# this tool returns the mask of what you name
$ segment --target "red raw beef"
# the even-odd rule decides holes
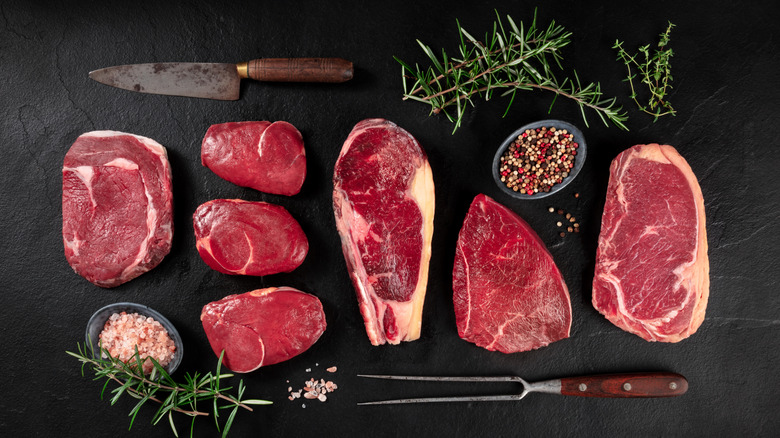
[[[153,140],[136,135],[112,131],[92,131],[79,136],[65,156],[63,165],[62,226],[65,255],[74,271],[96,285],[108,288],[120,285],[156,267],[170,250],[173,231],[172,210],[171,172],[165,148]]]
[[[425,154],[414,137],[393,123],[382,119],[371,119],[358,122],[346,140],[335,166],[333,204],[337,227],[350,276],[353,282],[369,339],[373,345],[392,344],[418,339],[420,335],[422,311],[427,282],[433,230],[434,202],[434,188],[431,169]]]
[[[529,225],[515,213],[481,193],[473,200],[458,237],[453,274],[453,299],[459,336],[463,339],[491,351],[510,353],[528,351],[568,337],[572,323],[570,298],[566,284],[545,245]]]
[[[197,248],[202,259],[212,268],[222,273],[260,276],[284,272],[290,272],[302,264],[308,252],[308,241],[301,227],[284,207],[263,202],[253,202],[235,199],[218,199],[201,204],[193,215],[193,221]]]
[[[240,373],[250,372],[262,366],[272,365],[289,359],[309,349],[320,337],[326,328],[326,320],[322,305],[317,297],[290,287],[273,287],[229,296],[204,306],[201,315],[201,320],[208,339],[214,353],[218,356],[224,351],[223,363],[232,371]]]
[[[697,180],[690,167],[672,146],[650,144],[635,146],[619,154],[612,162],[598,248],[592,298],[594,307],[615,325],[648,341],[678,342],[694,333],[703,321],[709,294],[709,268],[703,196]]]
[[[235,122],[212,125],[208,130],[203,140],[201,154],[202,164],[224,179],[240,186],[252,188],[267,193],[285,195],[294,195],[299,192],[306,176],[306,159],[303,141],[300,132],[290,123],[279,121],[271,123],[266,121],[250,121],[246,122]]]

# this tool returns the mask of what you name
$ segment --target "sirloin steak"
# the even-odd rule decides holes
[[[336,222],[348,270],[356,291],[359,306],[370,342],[374,345],[416,340],[420,337],[422,311],[427,282],[433,230],[434,204],[434,188],[431,168],[424,152],[414,137],[394,123],[381,119],[368,119],[358,123],[346,139],[335,166],[333,204]]]
[[[165,148],[153,140],[136,135],[112,131],[94,131],[80,135],[65,155],[63,167],[62,228],[65,256],[74,271],[96,285],[107,288],[118,286],[156,267],[170,251],[173,231],[172,208],[171,172]]]
[[[224,179],[240,186],[252,188],[267,193],[285,195],[295,195],[299,192],[306,176],[306,157],[301,133],[289,122],[248,121],[226,123],[213,125],[209,128],[202,142],[201,158],[202,164]]]
[[[615,325],[648,341],[678,342],[694,333],[703,321],[709,294],[709,269],[703,196],[697,180],[690,167],[671,145],[636,145],[620,154],[612,161],[598,247],[592,298],[594,307]]]
[[[286,209],[280,206],[263,202],[253,202],[235,199],[218,199],[201,204],[193,215],[193,223],[196,239],[196,246],[202,259],[212,268],[222,273],[260,276],[292,271],[302,264],[308,252],[308,241],[299,224]]]
[[[250,372],[260,367],[275,364],[289,359],[307,350],[318,340],[326,328],[326,320],[322,305],[317,297],[290,287],[272,287],[229,296],[204,306],[201,315],[202,324],[214,353],[218,356],[224,351],[223,363],[231,370],[240,373]]]
[[[507,208],[481,193],[473,200],[459,234],[453,271],[453,299],[459,336],[463,339],[491,351],[510,353],[527,351],[545,346],[552,342],[569,337],[572,320],[570,299],[567,287],[549,252],[539,237],[524,220]]]

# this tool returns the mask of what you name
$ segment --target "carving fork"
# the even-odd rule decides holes
[[[528,393],[535,392],[573,396],[623,398],[669,397],[683,395],[688,389],[688,381],[680,374],[664,372],[645,372],[641,373],[607,374],[576,377],[569,377],[538,382],[528,382],[517,376],[479,377],[398,376],[394,375],[357,375],[361,377],[380,379],[414,381],[453,382],[516,382],[523,386],[522,392],[518,394],[479,396],[410,398],[404,399],[364,402],[357,405],[374,405],[441,402],[514,401],[524,398]]]

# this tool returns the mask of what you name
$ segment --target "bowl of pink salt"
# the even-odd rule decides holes
[[[141,359],[144,372],[150,374],[155,366],[149,358],[153,358],[169,373],[173,373],[182,361],[183,355],[183,344],[179,333],[170,321],[158,312],[144,305],[126,302],[109,304],[95,312],[87,324],[86,337],[87,345],[91,347],[94,355],[106,358],[110,355],[126,363],[134,361],[136,348]]]

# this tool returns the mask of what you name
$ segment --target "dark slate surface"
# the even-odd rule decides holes
[[[0,436],[172,436],[167,424],[149,425],[154,408],[143,408],[131,432],[127,432],[131,398],[112,405],[99,399],[100,384],[80,375],[78,363],[64,353],[82,340],[87,318],[99,307],[117,301],[141,302],[165,314],[180,330],[188,352],[178,373],[212,370],[216,363],[199,322],[200,307],[228,294],[284,284],[308,291],[322,299],[330,326],[322,338],[303,356],[245,375],[249,396],[273,400],[274,405],[238,414],[233,436],[694,436],[775,435],[780,427],[779,400],[780,319],[778,234],[773,229],[780,207],[776,123],[780,115],[780,53],[778,49],[778,7],[766,1],[748,5],[725,1],[696,5],[680,1],[626,2],[544,2],[539,9],[540,24],[554,18],[574,34],[563,55],[566,69],[576,68],[584,81],[598,80],[630,110],[629,133],[601,125],[590,112],[591,127],[585,127],[575,105],[560,99],[550,115],[582,127],[591,152],[575,184],[546,201],[519,202],[504,196],[491,181],[490,165],[496,146],[519,125],[546,117],[551,96],[540,92],[522,93],[507,118],[501,118],[505,100],[479,104],[456,135],[443,117],[428,117],[425,106],[401,100],[400,69],[393,54],[409,62],[424,62],[416,37],[437,48],[455,49],[455,18],[474,34],[482,35],[494,18],[493,8],[524,22],[532,17],[534,3],[444,2],[339,2],[335,4],[276,2],[212,5],[208,2],[82,3],[66,7],[11,0],[0,3],[0,120],[4,154],[1,161],[2,271],[3,354],[0,358]],[[705,321],[696,335],[678,344],[648,343],[611,325],[590,306],[593,265],[610,160],[628,146],[651,141],[675,145],[697,174],[705,197],[712,289]],[[387,117],[413,133],[428,152],[435,177],[437,199],[433,256],[421,339],[403,346],[372,347],[367,340],[340,250],[331,209],[331,173],[341,145],[354,124],[367,117]],[[148,136],[167,146],[173,171],[176,229],[172,252],[156,269],[116,289],[102,290],[74,274],[64,258],[61,237],[61,163],[66,151],[80,133],[106,128]],[[571,338],[537,351],[510,355],[486,351],[458,339],[452,307],[450,276],[457,232],[472,197],[483,191],[525,217],[548,245],[570,288],[574,315]],[[117,64],[162,61],[236,62],[260,57],[337,56],[355,61],[355,80],[342,85],[243,84],[240,101],[226,102],[136,94],[89,81],[88,71]],[[299,219],[312,244],[307,260],[294,273],[257,278],[227,277],[208,268],[197,256],[190,219],[198,204],[222,196],[280,203]],[[626,400],[586,399],[533,395],[519,403],[449,404],[419,406],[357,407],[355,402],[388,397],[513,391],[513,387],[406,384],[358,380],[357,372],[445,375],[519,375],[533,380],[580,374],[656,370],[680,372],[690,380],[690,392],[676,399]],[[199,164],[200,141],[210,124],[241,120],[288,120],[300,129],[306,144],[310,172],[301,193],[293,198],[268,195],[231,185]],[[680,115],[653,122],[632,106],[611,46],[617,37],[632,47],[655,40],[669,19],[678,26],[672,33],[674,89],[671,99]],[[286,389],[312,377],[332,378],[340,387],[327,402],[288,402]],[[580,219],[584,233],[560,239],[547,206],[566,208]],[[211,420],[196,421],[196,436],[216,436]],[[336,365],[339,372],[330,376],[323,369]],[[179,417],[180,432],[188,427]]]

